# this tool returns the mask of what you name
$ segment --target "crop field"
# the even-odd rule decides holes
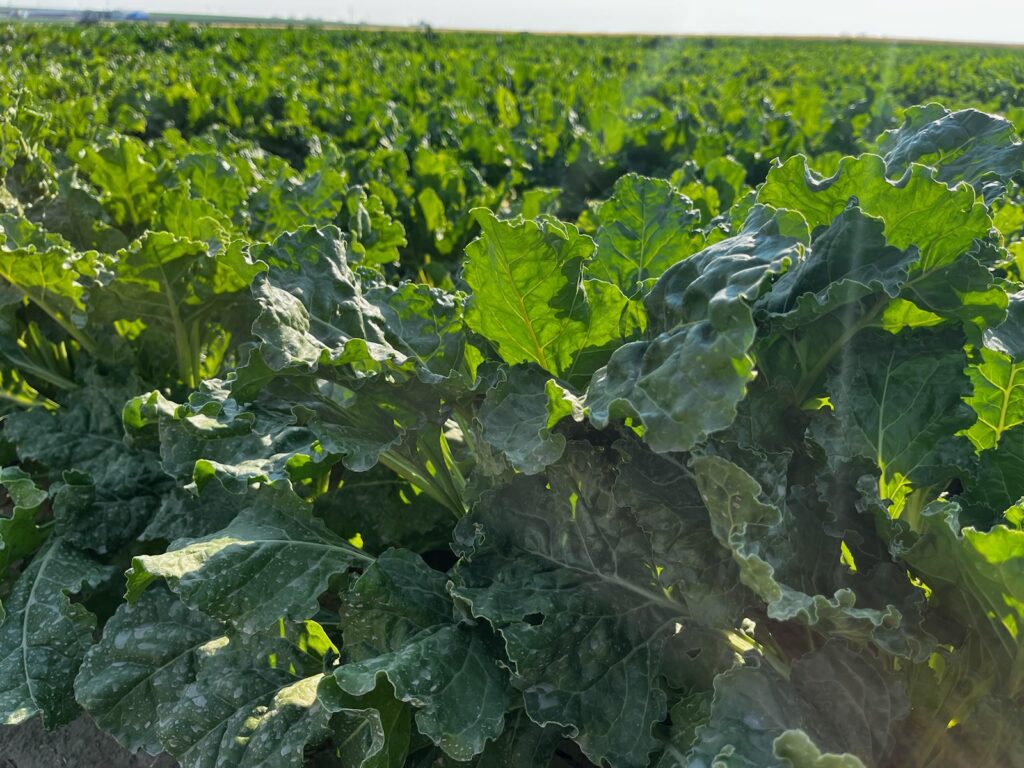
[[[1024,765],[1024,150],[1024,50],[893,43],[543,36],[285,29],[10,24],[0,28],[0,720],[58,728],[85,713],[129,750],[171,755],[184,768],[586,768],[1018,768]]]

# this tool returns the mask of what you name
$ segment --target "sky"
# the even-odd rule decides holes
[[[0,6],[133,10],[305,18],[387,25],[412,25],[423,22],[439,28],[634,33],[847,36],[867,36],[919,39],[956,40],[1024,44],[1024,0],[793,0],[510,0],[195,0],[0,0]]]

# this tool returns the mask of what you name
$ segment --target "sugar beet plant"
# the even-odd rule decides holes
[[[0,634],[0,711],[9,724],[37,715],[54,727],[84,710],[128,748],[171,753],[186,768],[587,765],[711,768],[1021,765],[1024,652],[1024,298],[1021,271],[995,225],[1020,219],[1015,179],[1024,166],[1024,149],[1004,119],[931,105],[909,110],[903,126],[880,137],[876,153],[844,158],[833,176],[819,177],[800,155],[774,165],[761,188],[712,221],[668,182],[628,174],[575,225],[546,216],[506,219],[482,208],[453,291],[387,277],[350,230],[302,226],[264,244],[148,231],[113,255],[80,249],[11,213],[2,220],[4,385],[12,406],[2,433],[17,455],[0,477],[14,510],[0,522],[0,565],[8,575]]]

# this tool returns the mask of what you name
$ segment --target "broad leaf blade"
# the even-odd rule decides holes
[[[501,646],[481,629],[456,625],[453,605],[447,592],[445,575],[430,569],[415,553],[393,549],[385,553],[358,578],[343,599],[342,615],[348,660],[333,672],[336,686],[352,696],[368,696],[386,679],[399,700],[413,704],[417,728],[455,760],[467,760],[482,752],[486,743],[501,734],[509,701],[507,674],[499,663]]]
[[[936,178],[952,186],[960,182],[967,182],[988,199],[997,197],[1003,190],[1003,183],[1024,170],[1024,145],[1018,140],[1013,123],[1004,118],[974,109],[964,109],[953,112],[935,103],[906,109],[903,125],[882,135],[877,149],[884,155],[888,173],[895,177],[902,176],[914,162],[934,167]]]
[[[957,434],[973,424],[973,413],[962,399],[970,393],[970,382],[963,373],[966,363],[960,333],[922,330],[897,334],[861,333],[847,346],[826,384],[840,427],[826,442],[834,458],[861,456],[872,459],[881,471],[884,497],[896,499],[907,484],[918,487],[944,483],[968,470],[971,464],[971,444]]]
[[[18,724],[40,713],[45,725],[52,728],[70,721],[78,712],[73,689],[74,680],[91,639],[96,619],[82,604],[72,602],[71,597],[87,586],[96,586],[107,574],[108,570],[61,540],[55,539],[39,552],[21,574],[4,606],[7,615],[0,624],[0,717],[5,724]]]
[[[918,660],[927,656],[932,642],[914,623],[920,621],[918,599],[910,585],[899,586],[898,570],[888,563],[881,563],[873,575],[863,562],[857,575],[845,576],[840,541],[823,530],[820,502],[804,497],[801,489],[792,489],[781,508],[763,501],[761,485],[736,464],[717,456],[696,458],[692,464],[717,540],[730,551],[739,568],[741,581],[766,603],[768,616],[779,621],[796,621],[833,636],[840,636],[856,642],[871,641],[890,654]]]
[[[474,212],[483,235],[467,247],[462,277],[473,291],[467,307],[467,325],[496,345],[502,358],[509,364],[532,362],[555,376],[571,376],[575,360],[590,349],[600,349],[622,337],[627,310],[625,296],[612,285],[602,290],[587,286],[583,268],[594,252],[594,242],[572,226],[547,217],[531,221],[502,221],[486,210]]]
[[[840,643],[833,642],[793,663],[788,680],[765,664],[758,667],[741,667],[721,675],[715,680],[715,696],[709,723],[698,732],[698,741],[690,756],[691,764],[712,764],[730,768],[782,768],[793,752],[806,755],[805,742],[810,741],[819,749],[858,756],[860,762],[844,758],[838,765],[848,768],[884,764],[899,729],[898,721],[909,711],[901,684],[868,655],[857,654]],[[793,730],[801,731],[803,735],[783,735]]]
[[[156,732],[161,710],[176,702],[181,689],[195,678],[199,649],[222,632],[219,624],[184,606],[179,600],[164,589],[152,589],[133,604],[122,604],[105,626],[102,639],[88,651],[75,683],[76,699],[100,726],[110,732],[127,748],[133,750],[143,749],[152,754],[158,754],[163,748]]]
[[[300,768],[304,763],[304,747],[321,743],[330,735],[329,714],[316,699],[317,687],[323,679],[321,659],[301,646],[306,644],[290,628],[284,637],[224,637],[212,640],[198,650],[198,671],[194,680],[183,687],[176,703],[161,708],[157,729],[163,746],[177,758],[183,768],[261,768],[272,765],[288,768]]]
[[[294,621],[309,618],[317,611],[317,597],[325,591],[331,577],[372,559],[330,531],[311,515],[309,507],[290,490],[267,487],[246,499],[246,506],[226,529],[203,538],[175,542],[166,554],[135,557],[128,575],[128,598],[134,601],[153,580],[162,577],[186,604],[220,620],[230,622],[249,633],[272,626],[280,616]]]
[[[695,546],[697,535],[684,536],[665,522],[696,489],[659,498],[660,504],[645,505],[616,497],[618,466],[623,457],[614,451],[595,452],[573,443],[561,461],[545,476],[517,476],[508,486],[486,493],[456,529],[456,547],[462,558],[456,572],[454,595],[470,604],[474,616],[485,618],[502,634],[518,685],[523,688],[527,713],[534,722],[568,728],[590,759],[625,766],[645,765],[656,744],[650,729],[665,716],[667,702],[658,680],[665,641],[687,622],[692,597],[696,613],[707,599],[707,585],[682,582],[683,573],[716,572],[720,556],[706,545]],[[658,567],[661,562],[670,570],[663,581]],[[720,598],[726,598],[726,588],[716,582]]]
[[[6,577],[8,568],[18,560],[33,553],[47,538],[48,531],[39,524],[38,513],[48,497],[47,493],[37,487],[29,475],[17,467],[5,467],[0,470],[0,483],[8,494],[12,506],[10,517],[0,515],[0,580]]]
[[[704,236],[696,229],[700,222],[700,214],[686,197],[682,195],[668,182],[628,173],[616,182],[611,198],[598,206],[594,214],[598,227],[595,237],[597,250],[587,272],[595,277],[618,286],[628,296],[633,297],[646,293],[646,286],[673,265],[700,250],[704,244]]]
[[[781,233],[788,217],[759,207],[750,214],[742,233],[711,246],[666,271],[645,300],[654,336],[650,340],[627,343],[615,351],[606,365],[592,378],[586,402],[591,422],[602,428],[615,419],[632,418],[645,426],[644,438],[653,450],[660,452],[688,450],[712,432],[728,427],[736,415],[736,409],[754,375],[753,363],[748,354],[756,336],[751,306],[774,276],[784,272],[801,251],[797,240]]]

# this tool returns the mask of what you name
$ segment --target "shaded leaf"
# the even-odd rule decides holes
[[[773,321],[787,328],[800,326],[852,302],[882,294],[895,298],[908,278],[909,269],[918,257],[917,248],[902,250],[887,245],[883,232],[884,224],[880,219],[868,216],[852,205],[838,215],[813,241],[807,257],[779,279],[756,306],[770,313]]]
[[[304,765],[304,748],[325,741],[330,735],[329,714],[316,699],[317,686],[323,678],[321,651],[310,645],[308,637],[294,637],[291,628],[284,637],[245,636],[221,637],[201,646],[197,652],[198,670],[194,680],[180,688],[180,696],[174,704],[161,708],[157,730],[165,749],[177,758],[183,768],[260,768],[267,765],[296,768]],[[312,630],[322,636],[322,629],[312,624]]]
[[[893,549],[932,589],[946,621],[965,628],[982,640],[985,655],[992,657],[999,680],[993,680],[995,691],[1011,699],[1024,690],[1024,639],[1018,629],[1024,625],[1024,532],[997,525],[988,531],[960,527],[957,505],[945,502],[936,502],[921,513],[919,535],[896,539]]]
[[[673,565],[672,575],[714,567],[717,552],[688,550],[690,540],[657,525],[657,509],[648,519],[646,507],[619,505],[614,495],[617,464],[621,457],[614,451],[599,453],[574,442],[549,476],[516,476],[509,485],[486,493],[456,529],[456,548],[461,557],[453,594],[470,605],[473,615],[487,619],[503,636],[517,684],[523,688],[527,713],[534,722],[568,728],[589,759],[624,766],[644,766],[656,746],[651,727],[666,716],[666,697],[657,681],[665,642],[687,622],[689,595],[703,600],[705,585],[663,582],[657,564]]]
[[[528,474],[535,474],[559,459],[564,449],[566,437],[552,431],[553,427],[567,415],[578,421],[582,420],[582,408],[578,400],[545,374],[530,366],[513,366],[495,386],[488,390],[477,416],[481,426],[483,438],[493,447],[505,454],[515,468]]]
[[[762,488],[746,471],[721,457],[700,457],[691,462],[717,540],[733,554],[742,582],[767,604],[768,617],[781,621],[795,620],[828,634],[859,642],[872,641],[890,654],[920,660],[930,651],[931,639],[920,630],[919,599],[910,585],[899,587],[898,569],[883,562],[874,573],[858,571],[856,577],[843,578],[840,541],[823,531],[823,520],[813,507],[801,509],[799,499],[794,497],[781,509],[761,500]],[[804,500],[807,507],[817,500]]]
[[[412,720],[408,706],[396,699],[390,685],[381,685],[365,696],[353,696],[345,692],[331,676],[321,679],[317,693],[321,706],[334,714],[331,721],[331,729],[334,741],[338,744],[337,753],[346,766],[357,768],[402,768],[405,764],[411,740]]]
[[[782,768],[794,765],[793,759],[807,759],[809,748],[813,748],[854,755],[861,761],[845,758],[836,765],[846,768],[884,764],[899,728],[898,721],[907,715],[908,707],[901,684],[868,657],[854,652],[835,641],[793,663],[788,680],[765,664],[738,668],[715,679],[715,695],[709,723],[698,732],[698,740],[690,757],[690,764],[712,764],[730,768]]]
[[[89,649],[75,682],[75,696],[98,725],[111,733],[127,748],[133,750],[143,749],[153,755],[163,750],[156,728],[162,711],[176,702],[182,688],[195,678],[200,648],[221,633],[220,625],[195,611],[191,611],[165,589],[153,589],[143,594],[136,603],[122,603],[104,628],[102,639]]]
[[[10,566],[22,558],[33,553],[46,539],[48,533],[45,527],[40,525],[37,515],[49,496],[45,491],[39,489],[28,474],[16,467],[0,467],[0,483],[8,495],[11,505],[10,516],[0,515],[0,580],[5,577]]]
[[[861,333],[848,344],[826,385],[840,426],[827,445],[835,458],[861,456],[874,460],[882,474],[884,497],[895,498],[906,482],[918,487],[944,483],[971,467],[971,444],[957,434],[973,424],[973,413],[962,400],[970,391],[970,382],[963,373],[966,364],[960,333],[922,330],[898,334]]]
[[[456,626],[444,575],[430,570],[416,554],[400,550],[387,551],[358,578],[343,599],[342,614],[346,644],[351,658],[333,672],[335,684],[346,693],[359,697],[372,693],[385,678],[399,699],[415,706],[417,729],[456,760],[467,760],[483,751],[485,743],[501,734],[508,702],[507,674],[499,665],[497,645],[486,633],[470,627]]]
[[[73,690],[74,679],[91,640],[96,618],[85,607],[70,598],[85,588],[97,585],[108,573],[108,569],[59,539],[54,539],[38,553],[20,575],[3,607],[6,615],[0,624],[0,718],[4,724],[12,725],[21,723],[40,713],[44,723],[49,729],[70,722],[78,713]]]

